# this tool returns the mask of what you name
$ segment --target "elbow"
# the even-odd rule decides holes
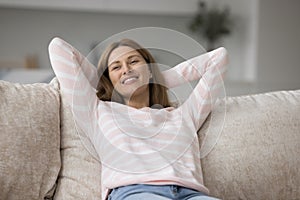
[[[222,65],[226,66],[229,62],[228,56],[228,52],[226,48],[222,47],[221,47],[217,49],[216,48],[217,54],[217,58],[220,63],[222,63]]]
[[[52,38],[48,46],[48,51],[51,55],[51,51],[52,52],[56,50],[58,46],[64,46],[66,45],[66,41],[65,43],[64,40],[58,37],[54,37],[53,40]]]
[[[221,47],[216,49],[211,52],[210,53],[210,62],[209,64],[217,67],[220,71],[225,72],[227,70],[227,66],[229,62],[228,56],[228,52],[225,47]]]
[[[50,55],[51,55],[51,54],[55,49],[56,44],[60,41],[60,38],[56,37],[54,37],[50,42],[48,46],[48,51]]]

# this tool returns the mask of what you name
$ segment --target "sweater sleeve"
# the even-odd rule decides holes
[[[190,62],[184,63],[177,66],[176,70],[181,72],[187,80],[195,80],[199,77],[201,77],[199,81],[188,98],[181,106],[183,111],[188,113],[197,131],[201,126],[211,111],[216,101],[220,94],[220,92],[223,88],[223,77],[225,73],[228,61],[228,57],[226,49],[220,46],[220,48],[191,59]]]
[[[96,81],[96,71],[91,67],[93,67],[82,55],[79,51],[74,48],[69,44],[63,40],[59,38],[53,38],[49,45],[49,55],[51,64],[55,74],[59,82],[62,93],[67,100],[71,108],[77,127],[81,129],[80,132],[84,131],[83,132],[89,136],[95,131],[96,123],[96,115],[97,105],[99,101],[96,95],[96,92],[94,88]]]
[[[162,74],[165,83],[167,88],[173,88],[181,85],[182,84],[196,80],[199,80],[202,76],[204,72],[205,68],[204,64],[205,65],[209,58],[208,54],[212,54],[210,53],[206,53],[199,56],[190,59],[180,63],[170,69],[163,71]]]

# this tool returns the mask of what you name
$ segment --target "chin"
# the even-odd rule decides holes
[[[135,87],[127,88],[123,90],[118,91],[123,97],[124,98],[132,98],[133,96],[144,95],[149,91],[149,89],[148,85],[142,85],[144,86]]]

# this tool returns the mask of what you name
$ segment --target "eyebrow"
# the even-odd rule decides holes
[[[142,56],[138,54],[134,54],[130,56],[126,59],[132,59],[130,58],[137,57],[142,58]],[[108,65],[109,68],[112,64],[120,62],[117,60]]]

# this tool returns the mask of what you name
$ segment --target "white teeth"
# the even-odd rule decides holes
[[[133,80],[136,80],[138,78],[136,77],[131,77],[133,78],[129,78],[123,81],[123,84],[127,84],[125,83],[129,82]]]

